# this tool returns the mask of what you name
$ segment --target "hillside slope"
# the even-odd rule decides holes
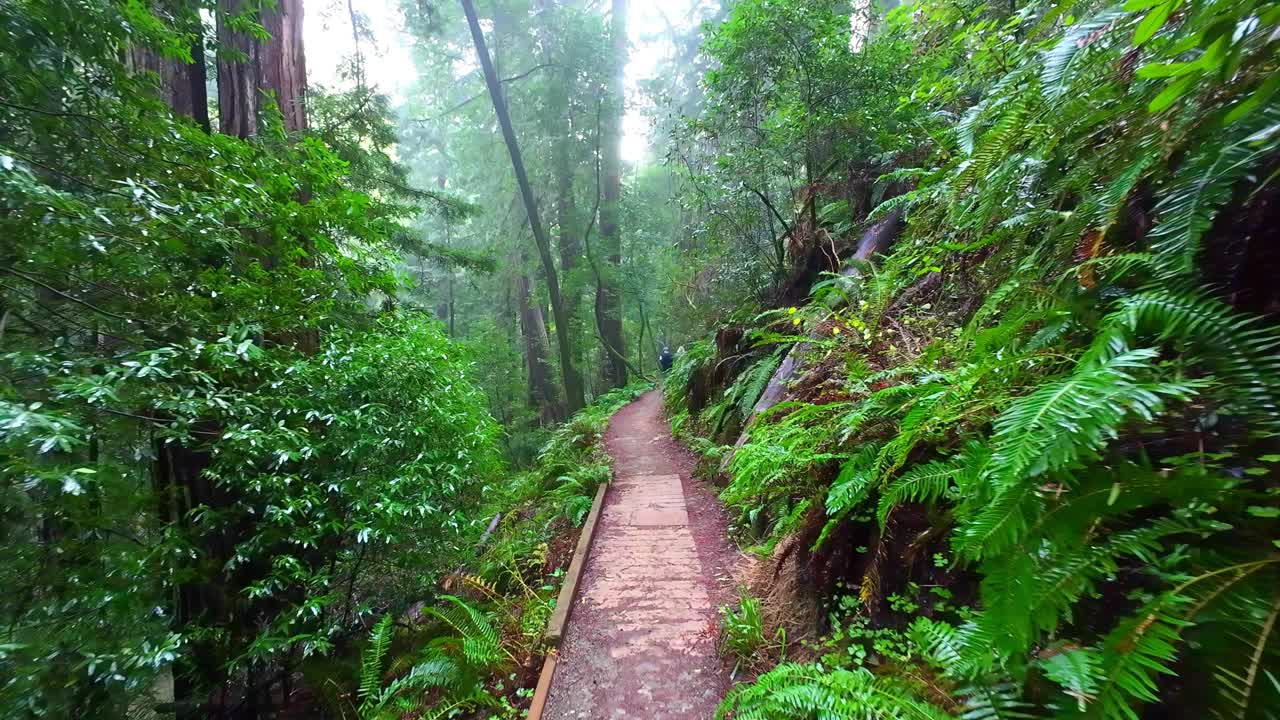
[[[737,718],[912,716],[1019,717],[1046,714],[1098,717],[1267,717],[1279,703],[1277,621],[1280,612],[1279,485],[1280,332],[1277,328],[1275,169],[1280,131],[1274,41],[1280,10],[1274,3],[1030,3],[1014,8],[938,0],[892,14],[844,70],[875,75],[889,57],[903,64],[872,95],[851,99],[810,131],[827,138],[832,161],[878,180],[811,187],[790,231],[790,274],[755,312],[743,312],[679,354],[666,388],[675,423],[723,480],[722,495],[765,567],[750,599],[726,615],[725,641],[758,670],[791,660],[732,693],[721,710]],[[821,10],[761,1],[741,3],[709,46],[723,65],[709,86],[726,105],[744,60],[796,26],[823,47]],[[860,239],[877,242],[875,260],[852,259]]]

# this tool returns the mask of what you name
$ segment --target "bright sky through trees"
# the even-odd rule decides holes
[[[629,60],[626,73],[628,95],[623,137],[622,156],[629,163],[636,163],[645,158],[650,142],[650,125],[639,102],[638,84],[653,76],[660,61],[671,52],[671,28],[682,32],[690,23],[690,17],[700,0],[653,0],[629,5],[628,30],[630,42]],[[417,75],[410,50],[413,38],[405,29],[399,3],[394,0],[359,0],[351,5],[368,25],[374,37],[371,45],[362,37],[361,48],[366,66],[367,81],[390,95],[395,103],[400,103]],[[349,7],[346,0],[328,0],[307,6],[304,30],[309,80],[330,88],[347,87],[354,81],[341,76],[343,64],[353,55],[354,45]]]

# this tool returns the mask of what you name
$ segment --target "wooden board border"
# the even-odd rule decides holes
[[[540,720],[547,701],[557,662],[557,650],[567,625],[589,551],[597,529],[609,483],[605,483],[599,487],[581,532],[553,612],[544,635],[550,646],[545,658],[526,720]]]
[[[568,569],[552,615],[549,621],[544,636],[554,646],[558,646],[563,636],[578,589],[582,573],[598,524],[604,500],[608,487],[607,483],[601,485],[598,489],[591,508],[579,537],[578,543]]]

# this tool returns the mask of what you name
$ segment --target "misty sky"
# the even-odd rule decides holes
[[[626,74],[628,90],[628,110],[624,121],[623,158],[629,162],[642,160],[647,152],[649,128],[647,121],[632,101],[638,83],[652,76],[656,65],[670,50],[664,17],[677,27],[687,27],[691,8],[698,4],[698,0],[644,0],[629,3],[628,29],[630,50]],[[403,98],[417,75],[409,49],[411,40],[404,29],[398,0],[354,0],[354,7],[369,19],[374,35],[375,48],[363,47],[368,81],[397,99]],[[311,81],[335,88],[342,84],[337,73],[339,64],[353,53],[354,46],[346,0],[319,0],[308,3],[304,20],[304,38],[308,73]]]

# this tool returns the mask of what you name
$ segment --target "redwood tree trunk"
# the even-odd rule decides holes
[[[569,334],[569,322],[565,310],[549,240],[542,224],[501,88],[499,80],[490,57],[472,0],[460,0],[466,16],[477,54],[481,63],[490,97],[496,113],[511,160],[521,196],[544,270],[553,313],[562,373],[570,412],[580,409],[584,403],[583,389],[577,378],[573,363]]]
[[[258,87],[260,91],[273,93],[283,117],[286,130],[298,131],[307,129],[305,56],[303,45],[303,0],[276,0],[275,8],[262,10],[260,21],[272,38],[260,44],[258,59]]]
[[[543,0],[540,7],[543,21],[538,28],[544,52],[543,63],[558,63],[560,71],[552,83],[548,102],[553,111],[550,121],[549,134],[555,138],[553,166],[556,178],[556,217],[558,228],[557,240],[566,316],[568,320],[567,332],[572,333],[576,329],[580,310],[582,281],[575,272],[582,254],[583,245],[574,195],[574,171],[572,155],[574,139],[571,100],[573,93],[575,69],[569,62],[568,53],[556,44],[555,22],[558,17],[553,11],[553,2]],[[581,347],[571,343],[575,368],[582,362]],[[579,375],[574,381],[580,386],[582,381]]]
[[[601,256],[604,268],[598,290],[596,306],[599,331],[606,351],[604,374],[607,387],[623,386],[627,381],[627,368],[623,332],[620,281],[621,247],[620,208],[621,194],[621,156],[622,122],[624,111],[624,74],[627,58],[626,18],[627,0],[613,0],[611,24],[611,52],[614,65],[602,125],[602,152],[603,200],[600,211]]]
[[[224,51],[218,54],[217,69],[220,127],[222,133],[245,138],[257,133],[259,111],[265,106],[267,94],[273,95],[283,117],[286,130],[294,131],[306,129],[307,124],[305,105],[305,60],[302,37],[303,0],[278,0],[274,8],[261,10],[258,20],[270,34],[270,39],[261,41],[231,28],[227,18],[243,13],[248,5],[244,0],[218,0],[217,38]]]
[[[550,374],[546,346],[547,331],[541,305],[531,301],[533,284],[529,276],[523,269],[526,258],[522,257],[520,265],[521,269],[516,278],[516,289],[528,382],[528,397],[531,406],[538,409],[540,422],[543,426],[552,424],[561,418],[560,405]]]
[[[135,47],[131,53],[133,64],[139,71],[156,73],[159,77],[162,96],[175,114],[190,118],[206,131],[211,130],[206,85],[206,73],[203,43],[199,35],[201,29],[199,16],[194,13],[188,16],[174,17],[174,29],[197,32],[197,38],[191,48],[192,63],[185,63],[178,59],[166,58],[148,47]]]
[[[216,16],[216,31],[219,48],[216,65],[218,94],[219,128],[221,133],[246,138],[255,134],[257,129],[257,42],[250,36],[232,29],[227,19],[242,12],[243,0],[218,0]]]

